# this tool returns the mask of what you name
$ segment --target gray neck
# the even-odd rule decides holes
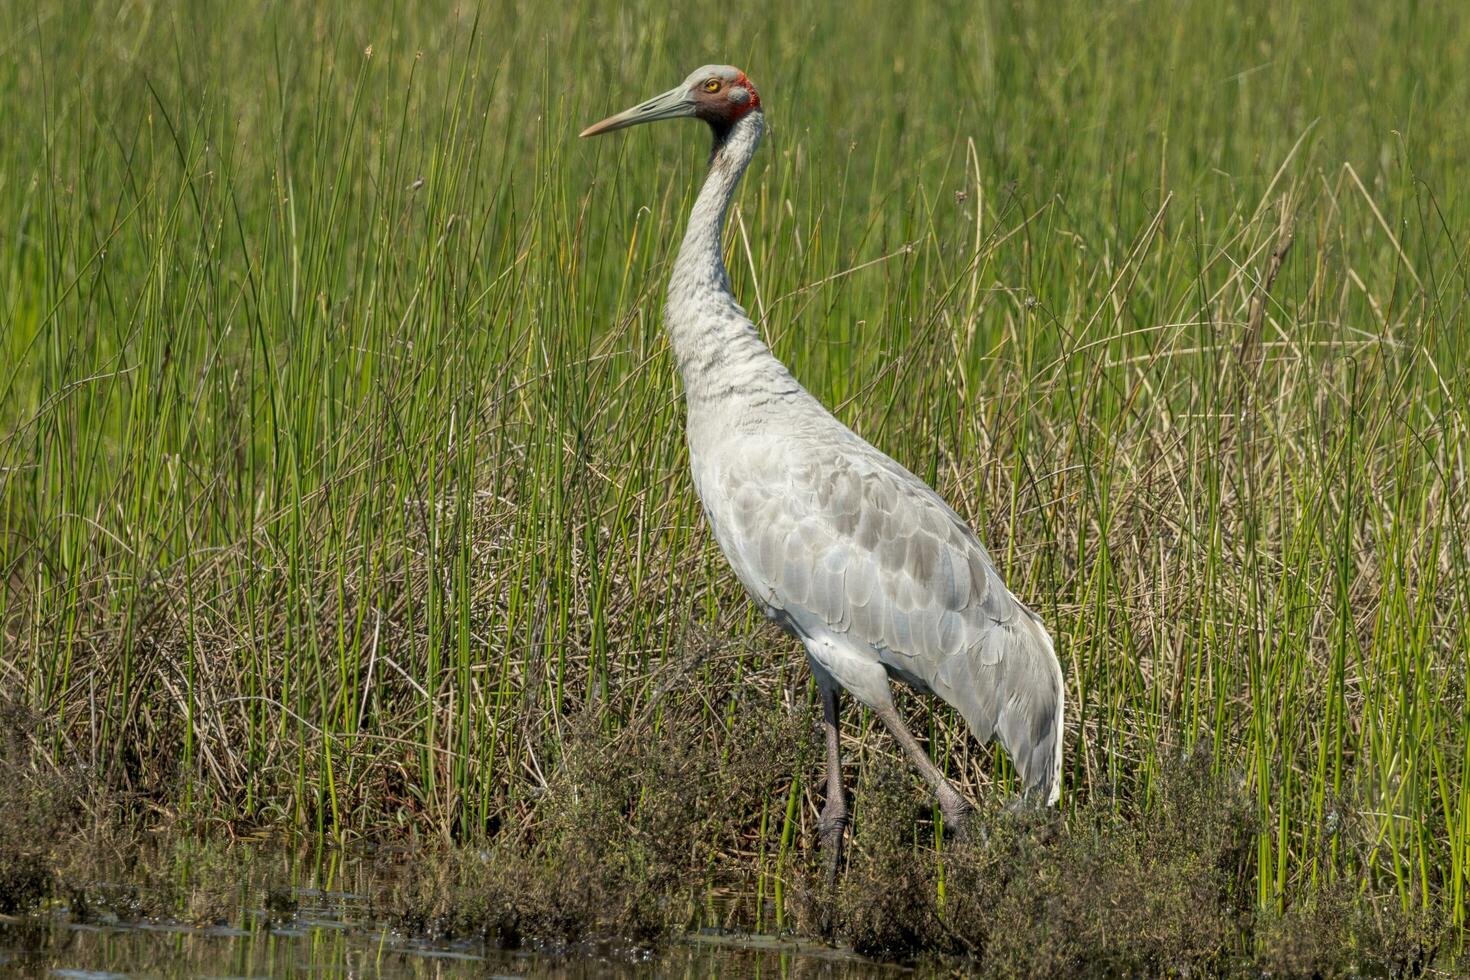
[[[728,207],[741,178],[758,147],[763,129],[763,113],[756,109],[742,118],[725,134],[717,134],[707,176],[689,217],[687,230],[670,279],[666,316],[673,352],[682,377],[691,414],[713,403],[724,403],[743,394],[777,396],[792,389],[801,390],[789,373],[774,357],[732,293],[722,255],[722,231]]]

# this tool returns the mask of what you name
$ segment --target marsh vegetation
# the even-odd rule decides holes
[[[733,883],[751,896],[730,926],[829,935],[874,954],[968,956],[998,973],[1015,969],[1416,971],[1459,947],[1470,881],[1470,497],[1466,467],[1470,23],[1449,0],[1413,4],[1087,3],[744,5],[738,12],[663,5],[360,4],[348,9],[43,1],[0,9],[0,673],[5,677],[0,912],[68,901],[81,841],[170,840],[413,853],[418,875],[384,878],[378,907],[406,927],[487,935],[502,942],[660,941],[709,918],[704,897]],[[1001,812],[1015,782],[1002,753],[972,744],[948,709],[908,698],[901,707],[993,828],[982,839],[942,841],[922,787],[894,766],[895,746],[851,708],[852,860],[837,895],[816,888],[813,859],[821,764],[808,671],[795,647],[760,619],[722,563],[687,483],[677,379],[659,328],[664,278],[706,154],[705,134],[669,126],[583,143],[576,131],[712,59],[740,64],[759,85],[773,130],[730,217],[729,264],[736,292],[795,374],[857,431],[933,484],[979,530],[1008,581],[1057,636],[1069,696],[1062,808],[1050,817]]]

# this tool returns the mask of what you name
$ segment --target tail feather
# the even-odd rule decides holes
[[[961,703],[957,704],[978,740],[985,742],[997,737],[1015,765],[1027,795],[1042,798],[1050,806],[1059,800],[1064,716],[1064,690],[1059,662],[1046,629],[1028,614],[995,629],[987,641],[1000,647],[1000,657],[990,666],[972,659],[968,685],[953,685]]]

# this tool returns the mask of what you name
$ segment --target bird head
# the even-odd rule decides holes
[[[699,68],[675,88],[588,127],[579,135],[588,137],[644,123],[673,118],[692,117],[703,119],[719,134],[727,132],[736,122],[747,114],[760,109],[760,95],[742,70],[729,65],[710,65]]]

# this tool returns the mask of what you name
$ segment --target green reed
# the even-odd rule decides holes
[[[666,698],[704,698],[709,740],[730,737],[747,702],[810,704],[802,659],[751,610],[714,548],[686,478],[678,386],[660,329],[662,287],[708,147],[692,123],[581,143],[581,125],[667,86],[703,60],[739,62],[761,86],[773,130],[730,220],[729,265],[735,288],[779,354],[844,420],[938,487],[981,531],[1014,589],[1054,626],[1069,685],[1066,796],[1147,806],[1161,765],[1199,743],[1257,800],[1256,897],[1268,909],[1337,880],[1465,918],[1470,789],[1466,331],[1470,33],[1452,3],[1309,11],[1262,4],[1036,4],[708,8],[372,4],[320,14],[256,3],[172,7],[39,1],[1,14],[0,251],[0,515],[0,659],[12,689],[60,725],[47,751],[172,814],[237,827],[282,826],[337,842],[381,833],[467,837],[532,816],[571,718],[590,715],[605,732],[659,723]],[[762,863],[788,861],[821,787],[805,767],[759,812],[729,815]],[[911,702],[952,771],[978,796],[1010,790],[1005,758],[969,743],[949,711]],[[855,712],[863,760],[892,748]]]

